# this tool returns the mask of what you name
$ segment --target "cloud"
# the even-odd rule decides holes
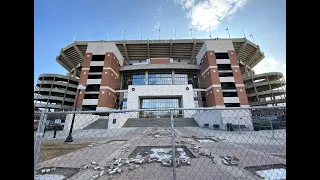
[[[160,22],[158,21],[154,26],[153,30],[156,30],[160,28]]]
[[[159,15],[161,13],[162,9],[161,5],[157,10],[156,8],[156,11]]]
[[[192,27],[201,31],[208,31],[209,29],[214,30],[217,28],[220,23],[220,21],[226,18],[232,18],[235,13],[244,6],[247,2],[247,0],[201,0],[197,3],[195,3],[195,0],[174,0],[174,3],[182,6],[182,8],[188,10],[186,14],[186,16],[189,20]]]
[[[160,5],[160,7],[156,9],[156,16],[155,14],[154,18],[157,19],[159,18],[162,11],[162,7]]]
[[[155,24],[153,29],[151,30],[156,30],[160,28],[160,20],[159,22],[160,15],[162,11],[162,7],[160,5],[160,7],[156,9],[156,15],[154,16],[155,20],[157,23]]]
[[[283,64],[275,58],[265,58],[259,63],[253,69],[256,75],[257,74],[271,72],[282,72],[285,78],[286,78],[286,63],[283,63]]]

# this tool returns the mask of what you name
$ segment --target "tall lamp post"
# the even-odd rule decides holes
[[[75,115],[76,113],[74,112],[72,120],[71,125],[69,132],[69,134],[65,141],[63,142],[73,142],[72,133],[74,123]],[[78,92],[75,105],[74,111],[76,111],[78,102],[79,94],[80,96],[81,88],[82,90],[84,86],[80,84],[78,87]]]

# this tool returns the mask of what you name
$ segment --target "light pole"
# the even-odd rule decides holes
[[[72,133],[74,123],[75,115],[76,113],[74,112],[72,120],[71,125],[69,132],[69,134],[65,141],[66,142],[73,142]],[[74,111],[76,111],[78,102],[79,94],[80,96],[81,88],[82,90],[84,86],[80,84],[78,87],[78,92],[75,105]]]

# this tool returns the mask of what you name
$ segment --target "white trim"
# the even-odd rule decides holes
[[[99,94],[99,91],[92,91],[94,92],[90,91],[85,93],[86,94]]]
[[[87,85],[92,84],[101,84],[101,79],[87,79],[86,83]]]
[[[168,59],[169,60],[171,58],[149,58],[152,59]]]
[[[93,66],[104,66],[104,61],[91,61],[90,63],[90,67]]]
[[[207,91],[212,88],[215,87],[221,87],[221,84],[213,84],[207,88],[206,87],[206,91]]]
[[[115,92],[128,92],[128,90],[115,90]]]
[[[212,108],[225,108],[225,105],[215,105],[215,106],[210,106],[210,107],[212,107]],[[208,107],[209,107],[209,106]]]
[[[219,64],[231,64],[231,63],[230,59],[216,59],[216,63]]]
[[[250,105],[240,105],[240,107],[250,107]]]
[[[82,85],[82,88],[78,88],[80,87],[78,85],[77,89],[86,89],[86,88],[87,87]]]
[[[100,86],[100,89],[108,89],[114,93],[115,93],[115,90],[108,86]]]
[[[234,71],[230,70],[219,70],[219,73],[232,73]]]
[[[119,75],[110,67],[105,67],[102,69],[107,70],[111,70],[115,75],[116,73],[117,78]]]
[[[90,70],[90,68],[83,68],[80,70]]]
[[[88,75],[102,75],[102,72],[89,72]]]
[[[103,110],[110,110],[112,108],[104,107],[96,107],[96,111]]]
[[[98,103],[98,99],[84,99],[83,98],[82,105],[97,105]]]
[[[224,89],[226,90],[222,90],[222,92],[237,92],[237,89]]]
[[[233,76],[229,77],[219,77],[220,82],[235,82],[235,80]]]
[[[243,84],[235,84],[236,87],[245,87],[245,85]]]
[[[206,89],[192,89],[195,91],[206,91]]]
[[[202,74],[202,76],[211,68],[217,68],[217,66],[209,66]]]
[[[239,68],[239,65],[231,65],[231,68]]]
[[[240,103],[240,101],[239,97],[223,97],[224,103]]]

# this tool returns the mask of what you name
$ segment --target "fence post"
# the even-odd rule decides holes
[[[270,125],[272,132],[272,139],[275,139],[274,135],[274,131],[272,122],[271,117],[267,118],[269,119]]]
[[[44,132],[45,125],[47,118],[46,110],[42,111],[36,134],[34,145],[34,175],[36,175],[37,166],[39,155],[41,142],[41,138]]]
[[[173,180],[176,180],[176,164],[175,159],[176,161],[175,156],[175,151],[174,136],[175,136],[174,131],[174,123],[173,116],[173,112],[171,111],[171,135],[172,151],[172,158],[173,174]]]

